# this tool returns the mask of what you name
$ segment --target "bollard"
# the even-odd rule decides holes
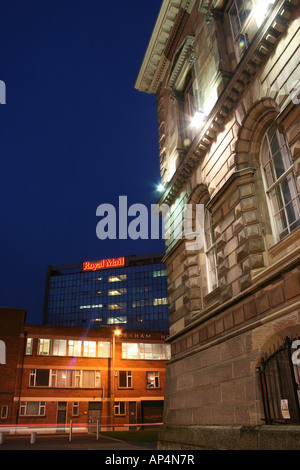
[[[4,442],[4,433],[2,432],[0,432],[0,444],[1,446]]]
[[[69,442],[71,442],[72,438],[72,420],[70,420],[69,435]]]
[[[35,444],[36,440],[36,432],[32,432],[30,438],[30,444]]]

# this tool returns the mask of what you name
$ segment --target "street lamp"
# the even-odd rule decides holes
[[[115,338],[121,334],[121,330],[117,329],[115,329],[113,335],[113,339],[112,358],[112,376],[113,374],[112,381],[112,387],[111,400],[112,412],[112,416],[113,432],[114,430],[114,423],[115,419],[114,418],[115,414],[114,412],[115,392]]]

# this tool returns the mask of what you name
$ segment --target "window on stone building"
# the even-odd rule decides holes
[[[251,1],[247,0],[233,0],[232,4],[229,10],[229,18],[235,51],[237,60],[241,59],[249,45],[249,41],[247,33],[245,30],[245,25],[250,14],[252,5]]]
[[[206,208],[204,216],[204,246],[206,258],[207,280],[208,293],[212,292],[212,291],[218,287],[217,261],[216,254],[216,246],[214,229],[211,212]]]
[[[281,134],[274,123],[267,131],[263,139],[261,149],[261,163],[265,188],[270,212],[274,238],[276,242],[280,241],[300,225],[300,196],[297,184],[294,167],[285,135]]]

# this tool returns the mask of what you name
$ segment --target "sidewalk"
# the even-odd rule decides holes
[[[65,450],[104,450],[108,453],[115,450],[133,451],[152,450],[156,450],[156,442],[139,443],[122,441],[117,439],[99,435],[99,439],[96,438],[96,434],[73,434],[71,442],[69,440],[69,436],[66,434],[50,435],[38,435],[37,433],[35,443],[31,444],[30,441],[30,435],[22,436],[5,435],[4,439],[4,443],[0,445],[0,450]]]

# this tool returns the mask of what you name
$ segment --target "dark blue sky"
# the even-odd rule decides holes
[[[103,203],[113,204],[118,208],[118,195],[127,195],[129,204],[142,203],[148,206],[158,200],[156,185],[159,181],[159,161],[155,97],[138,92],[134,85],[163,0],[136,0],[108,2],[101,0],[10,0],[1,3],[0,28],[0,79],[6,83],[6,105],[0,106],[0,186],[1,190],[0,267],[0,306],[27,309],[27,323],[40,323],[42,319],[45,282],[47,265],[60,265],[123,255],[150,253],[163,250],[163,241],[99,240],[96,235],[96,208]]]

